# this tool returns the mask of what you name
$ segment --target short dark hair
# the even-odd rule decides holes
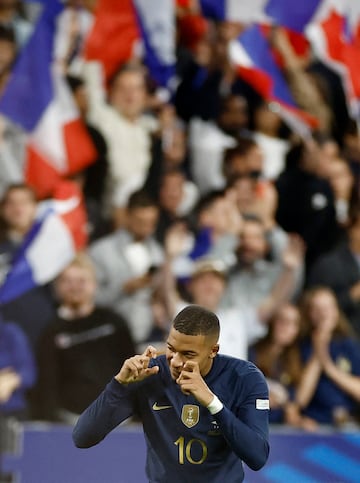
[[[219,200],[223,199],[225,196],[225,191],[223,190],[214,190],[204,195],[203,195],[197,203],[194,209],[196,216],[198,216],[204,211],[209,209]]]
[[[139,208],[158,207],[158,206],[155,200],[149,193],[146,189],[141,188],[131,194],[128,200],[127,206],[128,210],[132,211],[131,210]]]
[[[28,193],[29,195],[36,204],[37,200],[37,197],[35,192],[33,188],[29,185],[25,183],[15,183],[8,185],[4,193],[0,202],[1,205],[4,205],[7,201],[8,198],[10,194],[14,191],[20,190]]]
[[[146,81],[147,73],[146,69],[144,65],[129,61],[122,64],[118,67],[109,80],[109,87],[112,87],[118,78],[127,73],[135,73],[141,75],[144,79],[144,83],[146,88]]]
[[[186,307],[177,314],[173,322],[174,329],[186,335],[197,335],[214,336],[218,337],[220,332],[220,325],[219,320],[215,313],[208,310],[201,306],[193,304]]]

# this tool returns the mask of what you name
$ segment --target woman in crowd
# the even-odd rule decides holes
[[[267,335],[250,348],[250,358],[262,371],[267,379],[270,397],[270,423],[285,423],[310,430],[315,427],[314,422],[300,414],[294,400],[295,388],[301,377],[302,365],[298,339],[300,332],[300,311],[294,304],[287,303],[280,306],[269,322],[269,329]]]
[[[305,365],[296,393],[296,400],[304,415],[312,418],[319,423],[342,426],[356,421],[356,413],[359,407],[360,395],[360,345],[351,332],[350,326],[340,310],[335,295],[329,288],[317,287],[306,292],[302,303],[303,335],[301,346],[303,364]]]

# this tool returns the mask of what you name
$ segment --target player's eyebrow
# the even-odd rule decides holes
[[[167,344],[167,345],[170,350],[174,351],[179,352],[184,355],[196,356],[197,354],[197,352],[191,350],[177,351],[176,350],[168,341]]]

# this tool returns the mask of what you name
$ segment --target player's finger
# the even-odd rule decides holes
[[[153,346],[149,345],[145,350],[143,354],[142,355],[149,358],[156,358],[157,354],[157,350]]]
[[[193,361],[187,361],[184,365],[182,371],[191,372],[199,372],[199,367],[197,362]]]

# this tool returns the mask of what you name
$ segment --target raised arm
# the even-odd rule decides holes
[[[177,382],[183,392],[190,393],[198,400],[201,405],[205,406],[214,417],[219,425],[223,435],[236,455],[252,469],[257,470],[263,467],[267,460],[269,452],[268,433],[268,419],[269,399],[268,388],[264,376],[255,368],[242,379],[242,386],[247,388],[247,395],[237,414],[233,412],[222,403],[206,384],[200,374],[198,364],[193,361],[187,361]],[[236,392],[236,386],[232,389]]]
[[[80,448],[88,448],[97,444],[104,439],[106,435],[121,423],[133,414],[132,395],[131,385],[157,373],[159,369],[158,366],[148,367],[151,358],[156,357],[156,351],[153,347],[149,346],[143,354],[134,356],[126,360],[119,372],[100,395],[84,412],[80,417],[75,426],[73,432],[73,440],[76,446]]]
[[[279,305],[291,299],[302,282],[305,247],[301,238],[297,235],[291,234],[289,238],[288,244],[283,253],[282,260],[282,267],[279,275],[268,297],[265,298],[258,310],[259,317],[263,322],[267,322]]]

